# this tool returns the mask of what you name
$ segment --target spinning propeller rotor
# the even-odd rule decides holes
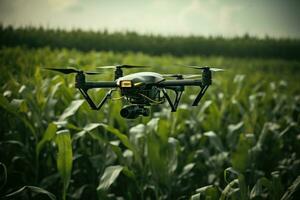
[[[70,67],[66,68],[42,68],[47,70],[56,71],[64,74],[68,74],[77,73],[77,74],[82,73],[89,75],[96,75],[101,74],[101,72],[89,71],[85,71],[79,70],[73,67]]]
[[[185,66],[187,67],[196,69],[205,70],[209,70],[214,72],[225,71],[224,69],[211,67],[206,66],[202,67],[198,66]]]
[[[123,70],[121,69],[125,68],[130,69],[134,69],[134,68],[136,69],[147,68],[150,66],[146,66],[132,65],[125,64],[121,65],[117,65],[107,66],[101,66],[96,68],[101,69],[115,69],[115,78],[114,78],[115,80],[123,76]]]
[[[115,69],[120,68],[118,69],[126,68],[130,69],[137,68],[135,69],[142,68],[147,68],[150,66],[145,66],[133,65],[129,65],[126,64],[122,65],[118,65],[104,66],[96,67],[99,69]]]

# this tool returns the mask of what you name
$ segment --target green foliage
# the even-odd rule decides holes
[[[281,199],[282,200],[286,200],[294,198],[297,198],[297,194],[299,195],[300,179],[299,175],[296,179],[288,189]]]
[[[43,138],[39,141],[36,147],[36,151],[37,157],[38,159],[40,152],[42,148],[45,144],[47,142],[51,141],[55,136],[57,129],[57,125],[53,124],[55,123],[50,123],[47,128],[45,133],[43,134]]]
[[[59,121],[63,121],[67,118],[75,114],[76,112],[82,104],[83,104],[84,100],[76,100],[72,101],[70,105],[64,110],[63,114],[59,117]]]
[[[100,180],[99,187],[98,185],[97,190],[107,190],[110,186],[110,185],[114,183],[117,178],[122,170],[123,170],[123,167],[121,166],[110,166],[105,169],[105,171]]]
[[[49,199],[54,200],[56,200],[56,197],[51,193],[47,191],[42,188],[33,186],[24,186],[19,189],[15,191],[11,191],[10,193],[6,194],[4,194],[0,193],[1,197],[1,199],[24,199],[24,198],[28,199],[32,199],[33,197],[37,197],[38,194],[40,199],[41,195],[46,195]],[[2,163],[0,162],[1,169],[0,182],[1,184],[0,189],[3,189],[5,186],[7,182],[7,171],[6,166]]]
[[[200,200],[202,199],[215,200],[219,199],[219,193],[218,189],[214,186],[213,185],[210,185],[206,186],[199,188],[195,191],[198,193],[191,196],[191,200]]]
[[[32,198],[31,193],[43,194],[47,195],[48,199],[55,200],[56,198],[53,194],[41,188],[33,186],[24,186],[18,190],[4,196],[4,199],[12,199],[25,198],[24,192],[26,195],[26,192],[29,199]]]
[[[63,194],[62,199],[66,199],[66,195],[67,189],[69,185],[71,175],[72,165],[73,156],[72,153],[72,148],[70,135],[68,130],[60,130],[62,131],[58,131],[56,137],[55,136],[55,141],[58,147],[57,162],[57,168],[62,178],[63,182]]]
[[[52,198],[51,191],[57,198],[68,199],[252,199],[292,199],[299,196],[299,177],[300,161],[299,157],[300,107],[299,61],[263,59],[186,56],[181,58],[170,56],[151,56],[140,53],[89,52],[84,53],[73,50],[28,49],[19,48],[1,48],[0,53],[0,65],[3,70],[1,75],[0,106],[1,132],[0,136],[1,182],[0,198],[19,190],[20,198]],[[225,66],[228,71],[213,75],[213,84],[209,89],[198,107],[190,107],[191,102],[199,88],[187,87],[177,112],[172,114],[166,104],[153,108],[151,116],[128,121],[120,117],[119,111],[122,106],[121,101],[111,101],[99,112],[91,110],[74,87],[74,76],[62,76],[40,69],[44,67],[67,66],[82,66],[82,69],[90,70],[97,66],[112,63],[131,63],[156,66],[148,70],[164,73],[191,73],[190,69],[179,67],[164,67],[179,63],[198,65]],[[98,76],[87,77],[88,80],[110,80],[114,73],[109,71]],[[99,102],[105,93],[102,88],[89,91],[93,99]]]
[[[240,172],[244,173],[248,166],[249,166],[249,162],[251,162],[249,153],[248,153],[252,145],[251,146],[252,139],[253,141],[253,136],[249,134],[248,135],[242,134],[241,133],[239,140],[236,151],[232,153],[232,167]]]

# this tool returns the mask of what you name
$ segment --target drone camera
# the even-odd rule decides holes
[[[130,119],[134,119],[138,117],[140,115],[145,116],[149,116],[149,109],[142,106],[136,105],[130,105],[123,107],[120,112],[120,115],[124,118]]]

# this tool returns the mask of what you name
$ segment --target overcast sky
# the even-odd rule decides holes
[[[300,1],[296,0],[0,0],[0,22],[5,25],[23,26],[26,25],[39,26],[69,29],[75,28],[79,28],[87,30],[101,30],[106,29],[110,31],[123,31],[128,30],[143,33],[150,33],[166,35],[202,35],[206,36],[211,35],[219,35],[230,37],[248,33],[252,35],[263,37],[267,35],[275,37],[287,37],[300,38]]]

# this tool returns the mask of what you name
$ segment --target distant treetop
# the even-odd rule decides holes
[[[263,38],[258,38],[246,34],[242,37],[224,38],[220,36],[216,37],[190,36],[164,36],[148,34],[149,35],[142,35],[135,32],[118,32],[110,33],[106,30],[100,31],[85,31],[78,29],[69,31],[58,29],[46,29],[42,27],[25,27],[15,28],[11,26],[6,26],[0,25],[0,47],[24,46],[31,48],[49,47],[54,49],[61,48],[76,49],[82,51],[89,51],[94,50],[98,51],[133,52],[142,52],[146,54],[156,55],[169,54],[176,56],[194,55],[209,56],[244,57],[275,58],[300,60],[300,39],[294,39],[284,38],[278,39],[267,37]]]

